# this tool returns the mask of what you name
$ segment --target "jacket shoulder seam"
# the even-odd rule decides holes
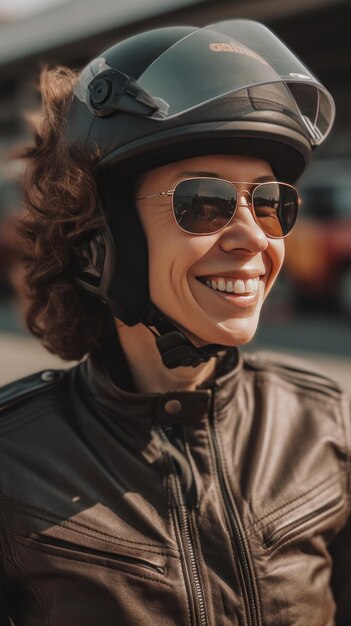
[[[30,375],[10,383],[0,388],[0,417],[7,412],[7,410],[28,399],[41,394],[47,390],[54,388],[61,382],[65,375],[67,370],[57,370],[52,369],[48,370],[43,370]]]
[[[340,399],[344,392],[340,385],[334,380],[315,369],[307,363],[302,365],[292,357],[287,357],[286,362],[283,355],[279,359],[279,354],[259,353],[252,354],[245,354],[244,359],[247,368],[258,372],[275,374],[279,376],[283,379],[303,388],[309,388],[314,391],[319,391],[335,399]]]

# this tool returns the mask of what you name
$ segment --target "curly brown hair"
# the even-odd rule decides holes
[[[23,183],[25,208],[18,227],[19,244],[24,266],[24,286],[25,318],[29,330],[38,337],[49,351],[67,360],[78,360],[99,346],[104,321],[103,306],[99,301],[80,290],[72,275],[72,265],[75,247],[91,232],[103,225],[103,217],[97,209],[97,183],[93,168],[99,153],[88,155],[75,148],[67,147],[62,137],[65,114],[71,102],[78,73],[64,67],[49,69],[45,66],[40,75],[39,88],[42,100],[40,111],[30,118],[34,133],[34,145],[23,148],[21,155],[27,162]]]

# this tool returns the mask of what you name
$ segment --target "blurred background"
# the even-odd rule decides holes
[[[13,226],[21,207],[21,195],[18,182],[22,167],[19,161],[8,161],[9,152],[26,141],[23,112],[39,103],[34,87],[42,63],[69,65],[77,69],[110,45],[136,32],[162,26],[179,24],[204,25],[221,20],[235,18],[257,19],[267,25],[290,47],[330,90],[336,101],[337,116],[335,128],[298,184],[302,197],[301,217],[295,230],[287,240],[285,269],[264,308],[259,331],[247,350],[273,350],[304,358],[340,382],[350,394],[351,368],[351,53],[350,39],[351,21],[351,1],[342,0],[225,0],[68,0],[0,0],[0,385],[37,370],[70,365],[49,354],[26,330],[20,302],[15,287],[18,276]]]

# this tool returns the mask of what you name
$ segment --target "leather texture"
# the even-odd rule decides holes
[[[140,394],[119,389],[98,364],[90,359],[69,370],[18,381],[0,393],[0,526],[1,549],[0,626],[159,626],[351,626],[350,419],[348,402],[336,384],[326,378],[268,355],[223,358],[214,381],[194,391],[159,394]]]

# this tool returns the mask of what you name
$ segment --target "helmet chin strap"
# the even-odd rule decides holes
[[[168,318],[152,305],[146,318],[144,324],[156,338],[156,344],[161,356],[163,364],[170,369],[182,366],[190,366],[195,367],[202,363],[206,362],[211,358],[218,355],[219,352],[231,349],[226,346],[219,344],[209,344],[201,347],[197,347],[173,324],[168,319]],[[156,328],[159,334],[155,333],[152,327]]]
[[[161,356],[163,364],[169,369],[187,366],[195,367],[224,351],[237,354],[238,349],[218,344],[211,344],[201,347],[197,347],[159,311],[152,304],[147,315],[142,322],[147,329],[151,332],[156,339],[156,344]],[[106,367],[112,381],[120,387],[133,391],[133,383],[125,355],[121,347],[113,313],[110,306],[106,303],[102,303],[102,313],[105,317],[104,330],[100,343],[94,354],[95,359],[101,360],[102,366]],[[155,327],[159,335],[154,331]]]

